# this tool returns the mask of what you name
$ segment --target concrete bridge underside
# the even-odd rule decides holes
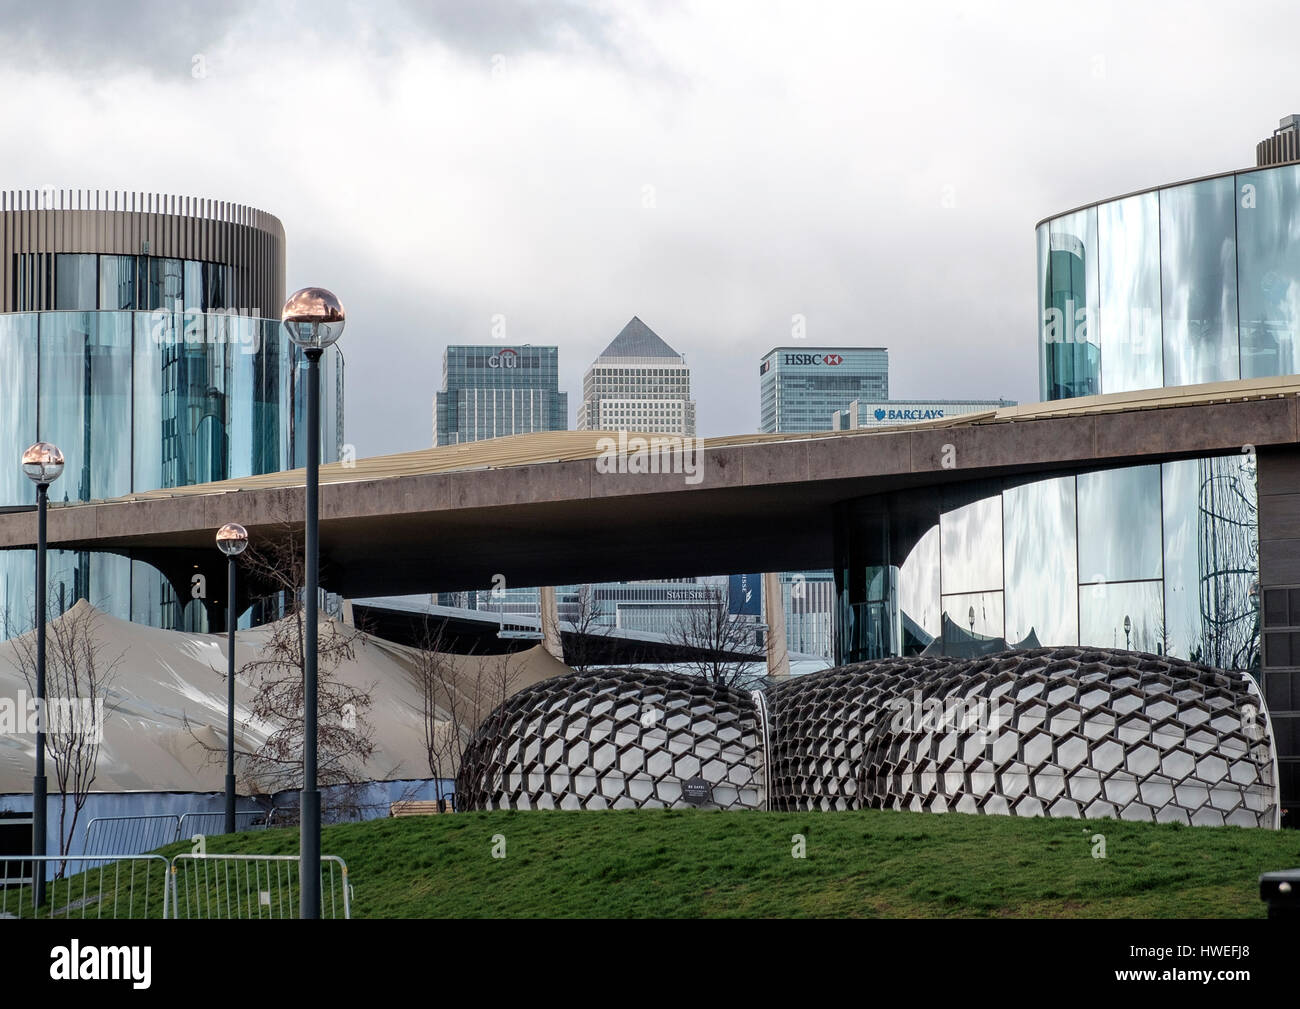
[[[1300,380],[1270,379],[1107,396],[1006,409],[938,424],[797,436],[752,435],[704,441],[697,480],[680,473],[611,473],[600,455],[600,432],[557,432],[325,466],[320,495],[322,575],[326,587],[348,597],[490,588],[496,574],[517,586],[830,567],[833,561],[832,504],[869,494],[990,477],[1010,477],[1157,462],[1210,454],[1258,451],[1263,494],[1269,458],[1286,453],[1300,438]],[[213,578],[223,571],[214,543],[215,530],[229,520],[243,523],[255,540],[301,522],[304,506],[301,470],[50,509],[50,546],[121,553],[153,563],[184,585],[197,565]],[[0,549],[32,547],[37,529],[31,508],[0,513]],[[1261,506],[1261,529],[1271,520]]]

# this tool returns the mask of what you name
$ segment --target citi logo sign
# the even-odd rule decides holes
[[[787,365],[817,365],[838,366],[844,361],[840,354],[817,354],[797,353],[795,354],[785,354],[783,363]]]
[[[505,349],[496,354],[492,355],[488,360],[488,366],[491,368],[501,368],[512,369],[518,367],[518,351],[511,349]]]

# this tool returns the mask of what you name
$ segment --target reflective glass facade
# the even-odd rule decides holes
[[[201,311],[242,307],[234,305],[235,267],[228,264],[148,255],[24,252],[18,254],[14,303],[19,311],[63,310],[76,311],[115,310],[178,310],[183,307]]]
[[[855,401],[877,401],[889,399],[888,351],[882,348],[777,347],[764,356],[759,367],[760,397],[760,430],[765,433],[804,433],[832,430],[834,414],[847,409]]]
[[[455,444],[517,434],[568,430],[568,394],[559,390],[557,346],[448,346],[443,356],[443,389],[434,395],[434,443],[438,445]]]
[[[278,321],[207,312],[71,311],[0,314],[0,368],[7,377],[8,394],[0,403],[0,448],[14,463],[0,468],[0,506],[34,504],[35,489],[16,463],[23,449],[40,439],[59,445],[66,458],[65,471],[49,490],[52,503],[105,499],[130,493],[283,470],[303,465],[307,446],[294,433],[302,429],[305,402],[299,351],[283,336]],[[50,562],[51,605],[57,612],[82,597],[113,615],[159,626],[203,628],[203,610],[194,600],[176,598],[171,587],[151,566],[114,555],[53,551]],[[34,560],[30,551],[0,552],[0,630],[7,636],[30,627],[34,595]],[[322,460],[337,460],[341,438],[342,357],[333,347],[322,359]],[[100,256],[99,291],[116,289],[118,261],[141,258]],[[158,272],[160,285],[185,284],[184,266],[176,274],[165,268]],[[83,294],[97,286],[75,270],[75,289]]]
[[[1044,221],[1037,232],[1040,388],[1044,399],[1298,373],[1300,364],[1300,165],[1291,164],[1220,176],[1154,190],[1106,202]]]
[[[1255,457],[1240,455],[1027,479],[972,482],[875,496],[839,505],[836,518],[839,661],[847,662],[914,654],[980,655],[1012,647],[1083,645],[1147,651],[1238,670],[1259,668],[1259,621],[1253,590],[1259,576]]]

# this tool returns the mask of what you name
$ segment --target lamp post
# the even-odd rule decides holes
[[[1126,637],[1126,650],[1131,650],[1130,638],[1131,630],[1131,619],[1127,614],[1124,619],[1123,626]]]
[[[37,721],[35,766],[33,784],[33,856],[44,856],[46,852],[47,785],[45,773],[46,657],[46,574],[47,502],[49,485],[60,476],[64,468],[64,457],[58,447],[39,441],[23,453],[21,462],[24,473],[36,484],[38,525],[35,585],[36,607],[36,679]],[[43,861],[34,861],[33,904],[35,908],[43,904],[45,895],[45,869]]]
[[[304,599],[304,699],[303,784],[300,796],[300,918],[313,919],[320,917],[320,849],[321,805],[317,782],[317,725],[318,691],[317,677],[318,591],[318,497],[320,434],[319,401],[320,397],[319,362],[324,350],[338,339],[345,326],[345,311],[337,298],[324,288],[304,288],[291,295],[283,307],[282,321],[291,340],[301,348],[307,361],[306,462],[305,496],[306,500]]]
[[[248,534],[244,527],[236,523],[228,523],[217,530],[216,539],[218,549],[228,558],[227,615],[228,649],[227,690],[227,754],[225,788],[225,834],[236,833],[236,803],[234,758],[235,712],[235,636],[237,612],[236,605],[236,579],[237,557],[247,548]]]

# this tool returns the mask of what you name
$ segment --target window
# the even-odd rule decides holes
[[[57,254],[55,258],[55,310],[92,311],[97,308],[97,256],[93,254]]]
[[[99,259],[99,308],[103,310],[129,310],[137,307],[137,294],[136,283],[137,269],[136,256],[101,255]]]

